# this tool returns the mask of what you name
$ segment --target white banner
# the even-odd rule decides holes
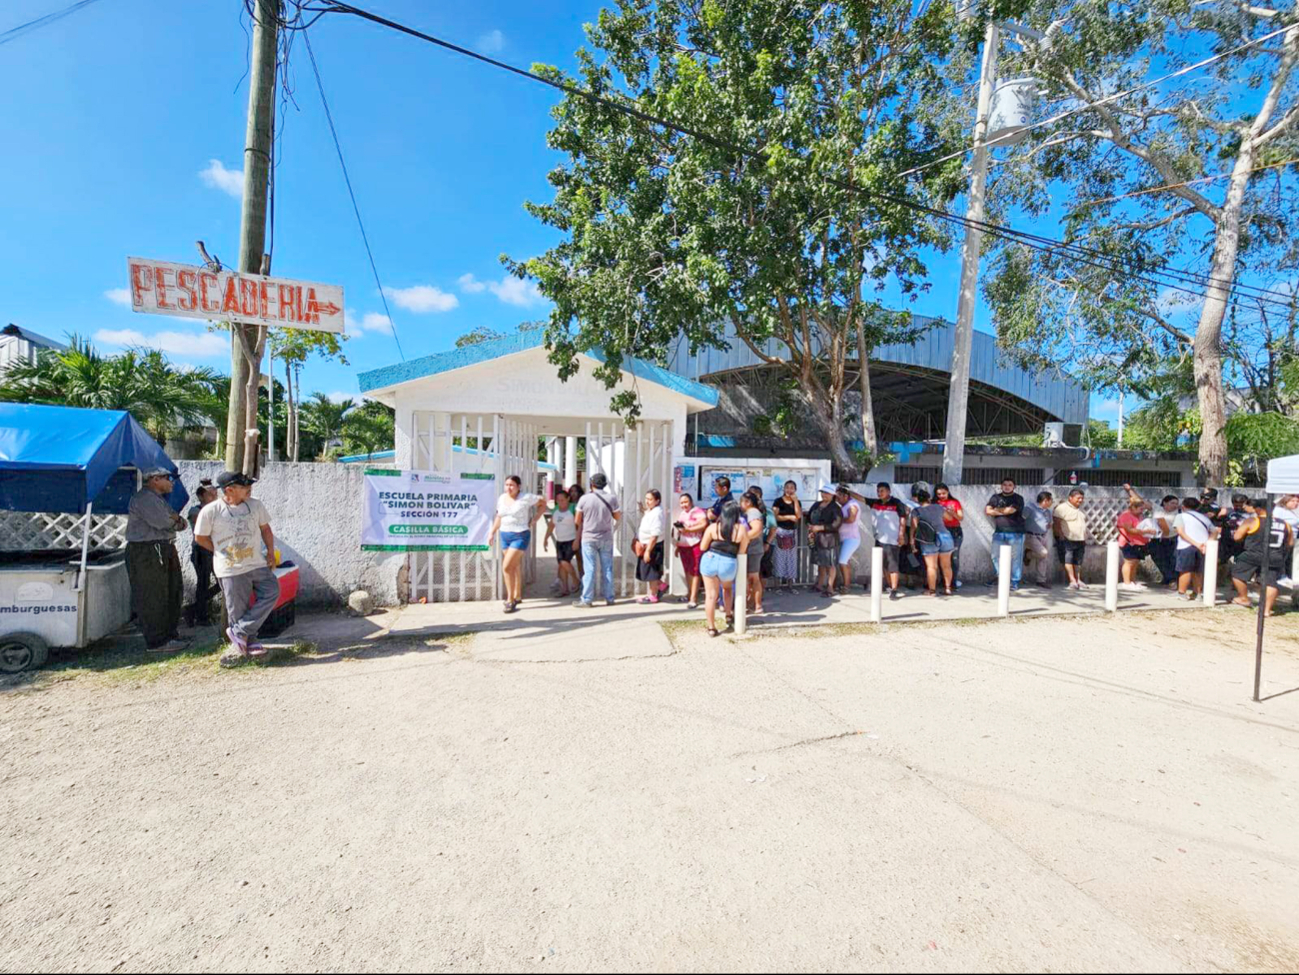
[[[495,515],[497,492],[494,475],[470,473],[446,474],[432,472],[368,469],[365,473],[361,548],[365,551],[488,551],[488,534]]]
[[[344,329],[344,299],[342,286],[242,273],[229,269],[214,271],[201,267],[130,257],[128,261],[128,277],[132,311],[211,320],[230,320],[244,323],[342,333]]]

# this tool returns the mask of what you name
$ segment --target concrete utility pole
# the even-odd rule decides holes
[[[962,482],[967,416],[973,321],[977,298],[977,288],[982,236],[980,226],[986,218],[985,192],[989,163],[989,154],[986,139],[995,83],[1000,33],[997,23],[989,19],[985,36],[975,128],[970,191],[967,208],[967,224],[962,253],[962,268],[950,374],[951,380],[942,473],[944,482],[951,486]]]
[[[276,84],[279,0],[256,0],[256,15],[253,27],[249,80],[249,96],[244,161],[244,183],[238,268],[245,273],[265,273],[264,252],[270,157],[274,127],[274,97]],[[232,321],[231,380],[227,426],[225,464],[227,469],[252,472],[256,462],[257,434],[247,435],[248,427],[256,431],[261,352],[266,330]],[[252,455],[247,454],[251,443]]]

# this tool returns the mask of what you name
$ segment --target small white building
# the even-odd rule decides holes
[[[67,349],[66,345],[11,323],[0,329],[0,375],[5,374],[15,364],[34,364],[39,353],[44,350],[63,351]]]
[[[565,485],[574,483],[580,441],[588,474],[605,473],[625,512],[616,545],[619,590],[629,592],[635,574],[627,558],[639,521],[638,504],[647,489],[658,488],[668,504],[674,487],[674,462],[685,454],[688,417],[716,406],[718,395],[715,389],[643,361],[624,361],[620,387],[636,390],[642,411],[634,426],[612,413],[610,400],[617,391],[606,388],[592,373],[601,361],[596,351],[578,355],[579,371],[565,382],[549,361],[542,331],[531,331],[361,373],[358,378],[361,393],[396,410],[394,465],[402,469],[449,471],[470,460],[481,472],[494,474],[500,486],[510,473],[533,485],[551,464],[550,475]],[[447,552],[410,554],[410,599],[436,601],[491,598],[500,577],[489,554]],[[536,538],[529,571],[535,570]]]

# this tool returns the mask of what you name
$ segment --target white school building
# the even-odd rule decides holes
[[[580,440],[587,474],[605,473],[625,512],[615,542],[615,581],[620,595],[630,594],[635,581],[630,551],[640,519],[639,504],[648,488],[660,489],[665,505],[674,505],[674,462],[684,456],[689,417],[716,406],[718,393],[708,386],[636,359],[623,362],[621,385],[638,393],[641,416],[631,425],[612,413],[610,402],[614,393],[593,376],[599,353],[578,354],[579,372],[564,382],[547,358],[543,332],[538,329],[362,373],[358,377],[361,393],[396,410],[395,453],[390,463],[401,469],[435,471],[468,470],[493,474],[502,491],[505,477],[516,473],[530,490],[544,476],[569,484],[575,481]],[[408,555],[410,601],[452,601],[495,598],[501,593],[497,553],[431,552]],[[538,559],[545,522],[534,533],[526,579],[538,580]],[[549,561],[540,577],[551,577]]]

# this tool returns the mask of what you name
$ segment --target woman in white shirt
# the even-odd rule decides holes
[[[523,598],[523,560],[530,546],[533,526],[542,513],[539,507],[543,500],[539,495],[521,493],[521,479],[511,474],[505,481],[506,492],[498,498],[496,514],[489,536],[490,545],[499,531],[501,540],[502,552],[502,573],[506,589],[505,612],[513,613]]]
[[[666,520],[661,504],[661,493],[655,489],[649,489],[641,506],[643,512],[634,549],[637,556],[636,576],[639,581],[646,583],[646,595],[639,599],[639,603],[659,603],[663,573],[664,539],[666,532]]]
[[[1219,531],[1206,516],[1199,511],[1200,503],[1197,498],[1187,497],[1182,501],[1182,510],[1175,520],[1174,528],[1178,536],[1176,555],[1176,568],[1179,574],[1177,594],[1193,600],[1203,592],[1203,579],[1207,542],[1218,535]]]

